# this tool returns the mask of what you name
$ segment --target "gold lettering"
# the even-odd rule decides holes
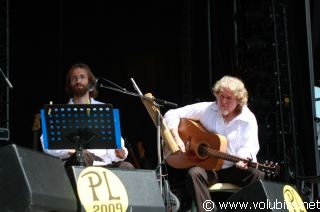
[[[122,204],[118,203],[116,205],[116,209],[121,212],[123,211]]]
[[[120,200],[120,196],[116,197],[115,197],[111,194],[111,190],[109,184],[106,174],[105,170],[104,172],[103,172],[107,187],[109,195],[109,200]]]
[[[93,201],[99,201],[99,199],[96,194],[95,189],[95,187],[99,187],[97,186],[101,185],[102,180],[101,179],[100,175],[96,172],[91,171],[86,173],[81,177],[83,177],[87,175],[92,174],[96,176],[98,180],[99,181],[95,184],[93,184],[93,180],[91,176],[88,177],[89,181],[89,187],[90,187],[92,191]]]
[[[99,210],[99,205],[94,205],[93,208],[94,211],[92,212],[98,212]]]

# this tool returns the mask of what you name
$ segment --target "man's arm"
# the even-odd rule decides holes
[[[122,148],[123,149],[115,149],[116,158],[117,157],[121,159],[126,159],[127,155],[126,151]]]
[[[186,150],[185,151],[185,147],[184,143],[180,137],[178,132],[178,128],[174,128],[170,130],[170,131],[172,135],[180,150],[180,151],[185,152]]]
[[[114,161],[121,161],[126,159],[128,155],[128,151],[124,144],[124,141],[122,137],[121,138],[121,147],[120,149],[116,149],[114,150],[114,154],[111,154],[111,158],[112,156],[111,160]]]
[[[69,150],[65,149],[58,150],[57,148],[57,150],[53,149],[46,149],[44,148],[43,135],[41,135],[40,139],[42,146],[43,152],[50,155],[61,158],[62,159],[68,158],[70,157]]]

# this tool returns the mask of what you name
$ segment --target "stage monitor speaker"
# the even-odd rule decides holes
[[[52,211],[56,212],[61,211],[76,211],[77,204],[77,200],[68,177],[61,160],[23,147],[20,147],[14,144],[11,144],[0,148],[0,211],[9,212],[19,212],[39,212]]]
[[[122,183],[127,194],[128,198],[128,204],[127,211],[132,211],[155,212],[164,212],[165,208],[164,203],[162,198],[158,181],[154,170],[133,170],[123,169],[109,168],[104,170],[110,171],[117,176]],[[74,166],[67,169],[69,177],[74,179],[72,183],[74,187],[75,191],[77,191],[77,182],[81,173],[86,167]],[[78,211],[84,211],[84,206],[78,206]],[[91,175],[91,183],[95,181],[93,176]],[[109,184],[115,184],[115,181],[110,180]],[[107,193],[109,189],[102,189]],[[91,190],[95,188],[90,187],[90,191]],[[89,176],[87,172],[85,176]],[[83,184],[87,184],[88,180]],[[88,195],[89,191],[85,194]],[[92,175],[93,171],[90,171]],[[80,205],[80,199],[78,204]],[[78,189],[79,191],[79,184]]]
[[[247,211],[278,211],[276,212],[285,211],[306,211],[301,198],[294,188],[291,186],[279,183],[274,182],[262,181],[258,181],[254,183],[244,187],[239,191],[231,196],[224,202],[224,206],[229,206],[222,208],[220,203],[220,211],[242,211],[240,212]],[[293,205],[296,208],[292,208]]]

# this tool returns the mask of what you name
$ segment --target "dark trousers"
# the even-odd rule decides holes
[[[111,164],[109,164],[103,167],[110,168],[114,168],[129,169],[135,169],[135,168],[130,162],[122,161],[118,161],[120,162],[115,162]]]
[[[212,171],[208,171],[200,167],[193,167],[188,170],[187,177],[186,185],[187,191],[189,195],[195,203],[197,207],[197,212],[205,211],[202,205],[205,200],[212,200],[209,192],[208,187],[218,182],[226,182],[234,184],[242,187],[264,178],[264,174],[262,171],[251,168],[245,170],[237,168],[234,166],[226,169],[222,169],[216,172]]]

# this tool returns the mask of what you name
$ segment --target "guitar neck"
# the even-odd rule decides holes
[[[201,146],[202,151],[203,151],[210,155],[221,159],[224,160],[236,163],[240,161],[242,161],[248,163],[248,166],[257,169],[261,169],[265,168],[265,166],[256,162],[252,162],[251,160],[245,159],[232,155],[222,152],[212,149],[206,148],[208,147]]]

